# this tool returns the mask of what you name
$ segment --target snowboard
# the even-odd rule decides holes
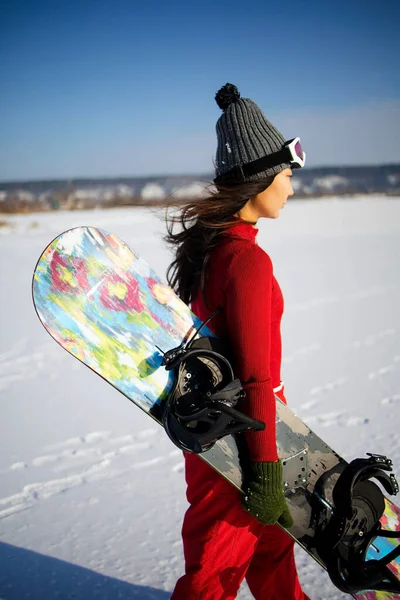
[[[163,367],[163,353],[178,346],[193,335],[202,323],[144,260],[116,236],[93,227],[77,227],[63,233],[53,240],[40,256],[34,272],[32,285],[33,301],[38,317],[47,331],[58,344],[110,384],[160,424],[163,403],[174,385],[174,374]],[[316,547],[316,534],[322,521],[328,521],[335,509],[332,494],[334,485],[348,464],[317,435],[287,406],[277,398],[277,436],[278,452],[283,464],[283,476],[285,495],[295,524],[286,532],[322,566],[327,567]],[[220,440],[208,451],[199,455],[235,487],[241,490],[242,474],[236,437],[228,436]],[[391,538],[376,538],[368,549],[367,558],[378,560],[396,548],[399,540]],[[382,529],[400,530],[400,509],[385,497],[385,509],[381,521]],[[357,600],[380,600],[400,597],[396,593],[366,590],[352,594]],[[400,580],[400,558],[398,557],[385,568]],[[196,335],[216,337],[206,326]]]

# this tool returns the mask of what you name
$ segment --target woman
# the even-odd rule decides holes
[[[230,600],[235,598],[244,576],[256,600],[303,600],[308,597],[301,590],[295,566],[292,540],[276,523],[288,528],[293,524],[282,489],[282,466],[277,454],[275,424],[276,411],[275,394],[286,402],[280,377],[281,355],[280,323],[283,310],[282,293],[274,276],[271,258],[256,244],[257,226],[259,218],[277,218],[293,191],[291,184],[292,168],[304,165],[305,156],[297,138],[288,144],[253,101],[242,97],[235,86],[227,84],[216,94],[216,100],[223,113],[216,125],[217,141],[215,193],[202,201],[188,203],[169,223],[167,241],[175,248],[175,258],[168,270],[169,283],[200,319],[205,321],[217,308],[221,308],[209,325],[219,337],[228,342],[231,351],[235,375],[241,380],[246,396],[240,408],[246,414],[267,424],[265,430],[245,433],[249,458],[243,496],[195,454],[185,454],[187,497],[190,506],[185,516],[182,530],[186,573],[177,581],[172,600]],[[176,222],[182,226],[178,233],[173,232]]]

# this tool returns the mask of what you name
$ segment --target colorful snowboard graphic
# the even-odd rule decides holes
[[[190,310],[144,261],[115,236],[91,227],[79,227],[61,234],[45,249],[37,264],[33,279],[33,298],[38,317],[48,332],[61,346],[118,390],[157,421],[158,408],[172,387],[173,375],[161,366],[163,356],[159,349],[166,351],[177,346],[194,332],[201,323]],[[324,486],[317,492],[320,503],[319,519],[329,517],[332,506],[332,489],[347,463],[329,447],[299,418],[277,399],[277,434],[279,453],[284,465],[285,492],[295,524],[288,532],[316,561],[325,566],[315,547],[315,484],[324,474]],[[232,437],[226,437],[218,442],[212,449],[201,456],[236,487],[241,487],[241,474],[236,443]],[[398,539],[377,538],[369,548],[367,558],[379,559],[398,546]],[[386,509],[381,521],[383,529],[400,529],[400,509],[386,499]],[[380,600],[400,597],[388,592],[366,591],[353,594],[359,600]],[[400,580],[400,559],[396,558],[388,567]],[[200,335],[212,335],[208,328],[203,328]]]

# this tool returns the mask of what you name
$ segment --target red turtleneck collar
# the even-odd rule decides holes
[[[249,224],[240,218],[234,217],[237,222],[237,224],[230,226],[221,234],[233,238],[247,239],[251,241],[255,241],[257,235],[259,230],[255,227]]]

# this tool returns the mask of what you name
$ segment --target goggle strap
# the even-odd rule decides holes
[[[272,154],[262,157],[251,162],[233,167],[230,171],[219,176],[214,179],[214,183],[228,183],[232,182],[239,183],[243,183],[248,177],[264,171],[265,170],[286,162],[290,162],[293,160],[291,152],[288,146],[286,146],[282,149]],[[290,167],[294,169],[297,165],[294,162]]]

